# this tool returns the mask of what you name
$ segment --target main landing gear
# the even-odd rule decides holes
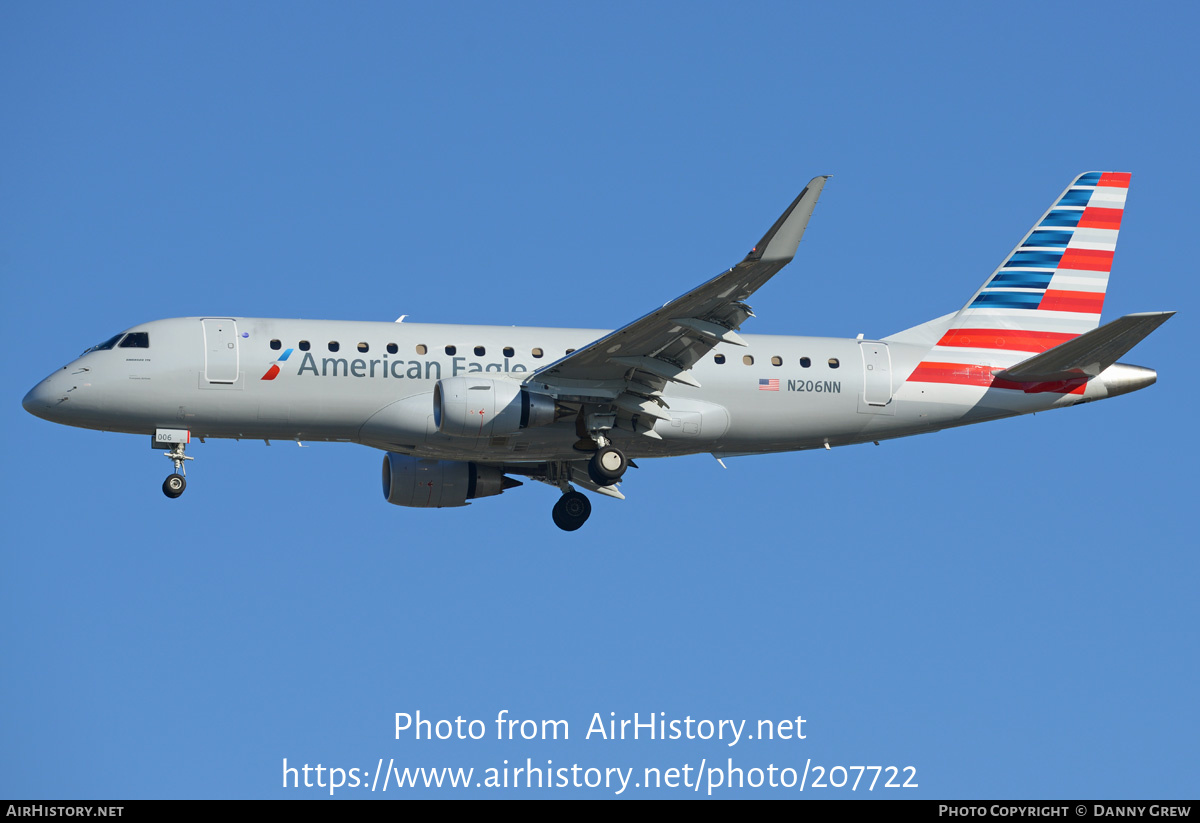
[[[579,529],[586,521],[591,513],[591,504],[587,497],[578,491],[566,491],[552,509],[552,517],[555,524],[564,531],[573,531]]]
[[[590,479],[602,491],[620,481],[630,464],[624,453],[610,443],[601,431],[588,432],[595,449],[587,465],[587,472]],[[555,524],[561,529],[567,531],[575,531],[583,525],[591,514],[591,502],[581,493],[570,489],[569,485],[563,484],[564,493],[552,510],[552,516]],[[619,493],[613,492],[617,497]]]
[[[607,412],[585,414],[582,409],[576,423],[576,432],[580,439],[574,446],[577,451],[592,452],[587,468],[589,479],[598,486],[609,486],[618,482],[629,466],[629,461],[621,450],[613,446],[607,434],[614,428],[616,421],[616,414]]]
[[[631,464],[623,452],[608,443],[599,443],[587,465],[587,472],[590,480],[598,487],[597,491],[618,497],[622,496],[617,492],[609,488],[617,483]],[[559,484],[564,493],[552,509],[552,517],[555,524],[564,531],[575,531],[585,523],[591,514],[591,504],[588,498],[580,492],[572,490],[568,482],[564,479]]]
[[[176,442],[164,455],[171,459],[174,465],[175,472],[168,476],[162,486],[163,492],[168,498],[175,499],[182,495],[186,488],[184,461],[195,459],[184,454],[185,444]]]
[[[612,444],[607,435],[616,426],[616,414],[612,412],[600,412],[586,413],[582,408],[576,421],[576,433],[579,439],[574,445],[576,452],[591,453],[586,469],[588,478],[599,493],[623,499],[623,495],[614,488],[631,464],[626,455]],[[591,504],[587,497],[571,488],[571,470],[567,464],[558,464],[547,482],[560,488],[564,493],[552,510],[553,521],[563,531],[575,531],[585,523],[591,512]],[[577,462],[574,472],[581,468]]]
[[[629,466],[629,461],[621,451],[612,445],[604,445],[595,451],[588,464],[588,473],[593,482],[601,486],[611,485],[619,481]]]

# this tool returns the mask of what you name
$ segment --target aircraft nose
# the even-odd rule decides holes
[[[22,401],[23,408],[31,414],[40,418],[50,420],[52,411],[63,399],[62,394],[55,389],[53,375],[40,382],[27,393]]]

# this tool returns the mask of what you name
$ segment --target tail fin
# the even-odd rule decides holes
[[[1088,172],[1075,179],[955,317],[948,334],[956,337],[975,335],[1006,350],[1021,345],[1020,351],[1040,351],[1098,327],[1131,174],[1114,172]],[[1004,335],[1009,330],[1028,331],[1033,335]],[[1050,339],[1039,341],[1038,334],[1054,335]],[[970,344],[978,348],[981,339]]]
[[[1131,174],[1127,172],[1088,172],[1076,178],[959,312],[949,322],[928,359],[1010,365],[1098,327]],[[964,349],[977,350],[969,355]]]
[[[909,379],[915,381],[992,385],[994,367],[1007,368],[1098,328],[1131,174],[1114,172],[1088,172],[1076,178],[959,312],[952,317],[931,321],[941,335]],[[918,327],[888,339],[906,339],[923,329]]]

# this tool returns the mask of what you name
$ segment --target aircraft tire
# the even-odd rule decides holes
[[[606,446],[596,451],[588,463],[588,469],[589,477],[598,485],[610,485],[620,480],[628,467],[628,460],[620,450],[612,446]]]
[[[162,488],[165,495],[169,498],[179,498],[186,488],[186,479],[181,475],[176,473],[168,476],[164,482]]]
[[[591,512],[591,504],[587,497],[579,492],[572,491],[564,493],[554,506],[552,512],[552,517],[556,526],[565,531],[573,531],[578,529],[587,521]]]

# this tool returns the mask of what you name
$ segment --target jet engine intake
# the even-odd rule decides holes
[[[439,433],[454,436],[478,438],[512,434],[526,428],[549,425],[562,416],[553,398],[530,392],[513,380],[497,380],[472,376],[459,376],[440,380],[435,384],[433,400],[435,424]]]
[[[468,505],[468,500],[501,494],[504,490],[522,485],[520,481],[505,476],[500,468],[468,462],[429,459],[388,452],[383,459],[382,478],[384,497],[390,503],[403,506],[427,508],[458,507]]]

